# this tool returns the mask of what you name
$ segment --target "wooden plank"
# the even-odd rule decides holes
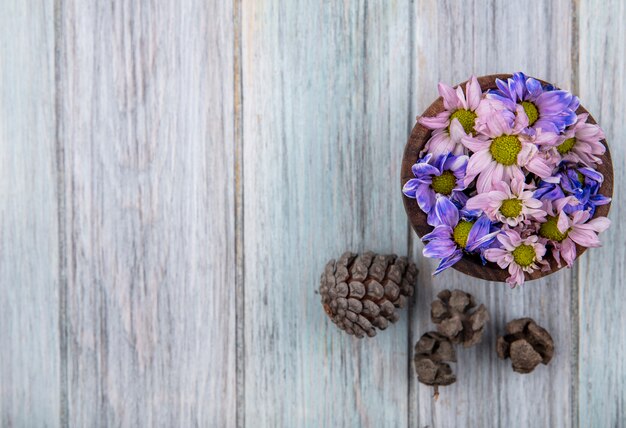
[[[326,318],[316,291],[325,262],[347,250],[407,253],[407,225],[398,191],[400,160],[408,129],[407,118],[410,95],[410,7],[404,2],[242,2],[243,49],[245,314],[245,425],[264,426],[407,426],[408,359],[406,312],[396,325],[372,339],[359,340],[343,334]]]
[[[626,202],[622,196],[626,190],[626,146],[626,128],[623,105],[626,98],[625,69],[626,46],[623,42],[626,38],[626,6],[623,1],[602,2],[590,0],[581,0],[578,9],[580,58],[580,95],[586,106],[598,121],[606,133],[614,164],[614,197],[609,217],[613,222],[611,228],[601,236],[603,248],[590,250],[580,261],[579,289],[580,307],[579,399],[580,411],[580,426],[604,426],[621,427],[626,426],[626,362],[622,355],[626,345],[626,314],[622,307],[622,302],[626,301],[626,292],[623,286],[623,279],[626,274],[626,248],[624,220],[626,213]]]
[[[19,0],[8,0],[0,3],[0,156],[0,285],[0,395],[0,426],[59,426],[61,419],[60,400],[61,366],[59,320],[59,288],[60,284],[59,257],[54,85],[55,72],[54,41],[54,10],[52,1],[42,1],[34,8]]]
[[[74,426],[225,426],[235,421],[235,301],[233,294],[235,279],[234,240],[233,24],[231,3],[222,1],[154,2],[119,1],[108,4],[67,0],[61,3],[60,40],[61,78],[59,83],[61,138],[65,145],[68,262],[69,400],[69,425]]]
[[[432,278],[435,262],[420,258],[423,246],[414,234],[414,256],[419,258],[421,267],[419,291],[411,325],[411,344],[415,343],[423,333],[433,328],[429,312],[429,303],[441,289],[458,288],[473,294],[489,308],[492,320],[482,343],[467,350],[458,348],[457,383],[441,389],[441,396],[436,403],[432,398],[432,389],[420,384],[413,378],[411,386],[410,418],[412,426],[450,427],[459,426],[552,427],[572,425],[572,368],[575,343],[572,326],[578,320],[569,312],[573,274],[568,269],[511,291],[505,284],[477,280],[451,270]],[[416,65],[414,86],[416,90],[413,107],[414,116],[421,113],[437,95],[436,86],[438,80],[453,84],[466,80],[473,72],[477,75],[519,71],[571,88],[571,14],[569,1],[544,2],[529,2],[522,7],[517,4],[495,1],[458,2],[456,1],[416,1],[415,9],[416,31]],[[531,375],[520,375],[512,371],[509,363],[498,359],[495,352],[495,338],[509,320],[529,315],[551,332],[556,344],[556,355],[548,367],[541,366]]]

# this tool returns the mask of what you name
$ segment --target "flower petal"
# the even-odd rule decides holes
[[[567,266],[571,267],[573,262],[576,257],[576,247],[574,243],[571,239],[565,239],[561,244],[561,249],[560,253]]]
[[[469,231],[467,240],[466,245],[466,249],[468,249],[473,246],[474,246],[472,249],[476,249],[474,245],[476,241],[489,233],[491,225],[491,221],[485,216],[482,216],[476,221]]]
[[[468,247],[468,251],[472,252],[479,248],[487,246],[491,244],[499,234],[501,230],[497,230],[495,231],[487,234],[476,240],[472,245]]]
[[[419,180],[415,179],[409,179],[404,185],[402,190],[405,195],[410,198],[416,198],[416,193],[417,189],[420,184]]]
[[[461,107],[461,104],[458,98],[454,88],[450,86],[440,82],[438,85],[439,94],[443,97],[444,107],[448,110],[455,110]]]
[[[492,196],[490,195],[494,192],[488,192],[486,193],[480,193],[468,199],[466,205],[466,209],[473,210],[480,210],[484,211],[488,209],[492,200]]]
[[[565,212],[561,211],[559,214],[557,222],[557,228],[559,232],[563,234],[564,233],[569,229],[570,224],[569,219]]]
[[[449,119],[452,112],[445,110],[439,113],[435,116],[423,116],[418,118],[418,123],[431,130],[444,129],[449,125]]]
[[[538,132],[534,140],[534,143],[539,146],[556,146],[559,141],[559,137],[556,133],[550,132]]]
[[[445,131],[435,131],[431,137],[428,141],[425,147],[436,160],[439,156],[454,152],[459,144],[455,143],[451,138],[446,129]]]
[[[476,153],[481,151],[488,150],[491,144],[491,140],[484,140],[468,136],[466,136],[461,139],[461,143],[471,151]]]
[[[507,257],[506,257],[509,253],[507,250],[499,248],[492,248],[485,250],[484,255],[487,260],[491,262],[497,263],[503,269],[507,267],[510,262],[507,262]]]
[[[505,117],[506,111],[499,111],[490,116],[487,122],[487,125],[491,133],[492,134],[487,134],[491,137],[495,137],[503,135],[509,135],[513,132],[511,125]]]
[[[431,212],[435,203],[435,193],[428,184],[420,184],[416,191],[416,197],[418,205],[423,212],[427,213],[427,214]]]
[[[528,78],[526,81],[526,88],[529,92],[530,98],[537,98],[543,91],[540,82],[533,78]]]
[[[508,251],[512,252],[519,244],[514,244],[511,239],[510,232],[512,231],[508,230],[510,231],[505,231],[497,236],[497,239],[504,248]],[[518,237],[519,239],[519,234]]]
[[[437,268],[433,273],[433,275],[436,275],[440,273],[446,269],[450,267],[456,263],[461,259],[463,255],[462,251],[458,250],[457,251],[447,258],[443,259],[442,260]]]
[[[461,87],[462,86],[457,86],[456,89],[457,98],[460,104],[460,108],[467,110],[468,108],[465,95]]]
[[[505,281],[513,288],[519,285],[520,286],[524,284],[524,279],[525,279],[523,270],[515,263],[511,263],[509,266],[509,272],[511,276]]]
[[[476,110],[480,102],[482,94],[482,91],[477,79],[476,76],[472,75],[468,82],[466,86],[466,94],[468,106],[471,111]]]
[[[452,228],[446,225],[437,225],[433,230],[433,231],[427,234],[422,237],[422,241],[427,241],[435,239],[450,239],[453,233]]]
[[[456,174],[458,172],[464,175],[467,165],[469,161],[469,157],[465,155],[459,156],[452,156],[448,157],[443,166],[443,170],[449,170]]]
[[[586,222],[588,223],[578,225],[578,228],[590,230],[594,231],[598,233],[603,232],[609,228],[612,222],[606,217],[598,217]]]
[[[432,240],[426,244],[423,251],[423,256],[431,258],[440,258],[440,259],[448,257],[454,253],[457,249],[457,246],[455,242],[449,239],[448,240],[442,239],[443,240],[435,239],[437,240]]]
[[[435,212],[440,224],[444,224],[452,228],[454,228],[458,224],[459,220],[459,213],[457,208],[447,197],[438,196],[435,205]]]
[[[420,178],[425,175],[440,175],[440,171],[434,166],[424,162],[417,162],[412,167],[412,171],[416,178]]]
[[[550,177],[552,174],[553,166],[548,164],[545,160],[541,159],[539,156],[535,156],[528,161],[525,166],[527,170],[533,173],[542,178]]]
[[[594,247],[598,247],[601,245],[598,237],[594,231],[590,230],[586,230],[575,226],[569,233],[568,237],[576,243],[582,246],[590,248]]]
[[[523,143],[520,151],[517,157],[517,164],[523,166],[524,166],[537,154],[538,150],[534,144],[530,143]]]
[[[459,119],[455,118],[451,121],[450,126],[450,139],[455,143],[460,143],[462,139],[463,138],[467,136],[464,129],[459,120]]]
[[[496,161],[490,161],[490,163],[485,167],[479,170],[480,172],[476,185],[477,191],[480,193],[489,192],[492,188],[492,176],[497,165]],[[468,183],[467,176],[465,182],[467,186],[471,183],[471,179]],[[475,155],[470,158],[470,164],[472,159]],[[469,172],[469,163],[468,165],[468,170]],[[470,175],[468,172],[468,176]]]
[[[516,108],[516,114],[513,128],[516,134],[520,133],[523,130],[529,126],[529,119],[522,105],[518,104]]]
[[[577,169],[579,172],[586,177],[587,177],[599,183],[603,183],[604,179],[603,175],[599,172],[591,168],[585,167]]]
[[[595,195],[590,197],[590,201],[596,206],[606,205],[607,204],[611,202],[612,198],[610,198],[600,194]]]
[[[502,93],[508,97],[508,98],[512,98],[511,95],[512,95],[509,91],[509,87],[507,81],[498,78],[497,80],[496,78],[496,85]]]

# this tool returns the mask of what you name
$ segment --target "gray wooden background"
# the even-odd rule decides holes
[[[626,245],[624,232],[626,177],[626,2],[619,0],[559,0],[555,1],[321,0],[1,0],[0,11],[0,425],[4,427],[186,426],[541,427],[626,427]],[[604,247],[587,252],[573,268],[513,290],[502,284],[482,282],[451,271],[432,279],[434,262],[421,258],[422,245],[410,230],[401,202],[399,170],[403,148],[416,116],[436,97],[436,82],[458,83],[470,76],[519,70],[555,83],[578,94],[606,131],[615,166],[615,197]],[[373,339],[361,341],[342,335],[325,317],[315,288],[324,262],[347,249],[411,254],[421,269],[415,300],[396,325]],[[439,401],[433,402],[430,389],[416,382],[410,360],[415,341],[430,328],[428,303],[439,290],[452,286],[474,293],[490,310],[493,320],[483,343],[459,354],[458,383],[443,389]],[[530,315],[552,332],[558,350],[552,363],[522,377],[494,353],[495,336],[509,319]]]

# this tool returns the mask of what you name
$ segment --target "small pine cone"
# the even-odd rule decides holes
[[[428,332],[421,336],[415,347],[414,364],[416,373],[420,382],[435,387],[435,397],[438,397],[438,386],[450,385],[456,381],[456,377],[453,372],[448,362],[456,362],[456,354],[453,345],[447,337],[436,332]]]
[[[475,311],[471,310],[477,306],[473,296],[460,290],[443,290],[437,296],[439,300],[434,300],[431,304],[431,319],[437,326],[438,332],[446,336],[455,344],[462,343],[465,347],[469,347],[479,343],[482,338],[485,325],[489,319],[489,316],[485,306],[481,304]]]
[[[390,322],[394,324],[399,318],[395,308],[402,308],[413,293],[418,271],[414,263],[410,263],[407,258],[394,255],[378,255],[372,252],[368,252],[358,255],[347,251],[336,261],[331,259],[327,264],[320,280],[320,292],[324,309],[333,322],[341,329],[350,334],[362,339],[365,335],[372,337],[376,335],[376,329],[385,330]]]
[[[496,347],[498,356],[502,359],[510,358],[512,362],[512,367],[514,371],[524,374],[532,372],[539,363],[546,365],[551,361],[554,353],[554,344],[551,336],[545,329],[539,326],[530,318],[524,318],[510,321],[506,326],[506,335],[498,337]]]

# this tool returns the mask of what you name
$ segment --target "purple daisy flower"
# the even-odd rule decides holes
[[[514,114],[519,103],[522,107],[524,112],[528,118],[529,126],[532,130],[540,129],[558,134],[564,131],[566,127],[574,124],[578,118],[575,112],[579,105],[579,100],[568,91],[556,90],[551,86],[544,86],[534,78],[525,76],[522,72],[518,72],[506,81],[495,79],[499,90],[494,90],[487,93],[487,98],[495,102],[490,105],[494,110],[502,110],[502,107]]]
[[[589,114],[585,113],[577,116],[577,122],[572,126],[566,129],[563,134],[559,136],[555,149],[559,154],[563,160],[572,163],[581,163],[587,166],[592,166],[603,163],[600,157],[605,153],[606,148],[601,142],[605,137],[603,131],[597,124],[587,123]]]
[[[577,210],[571,215],[567,215],[566,207],[577,201],[571,196],[552,201],[544,200],[544,208],[547,213],[546,220],[538,225],[538,234],[542,242],[551,246],[553,255],[560,268],[562,258],[570,268],[576,257],[576,244],[588,248],[601,246],[598,233],[605,231],[610,225],[610,220],[605,217],[593,218],[589,211]]]
[[[484,215],[476,218],[474,213],[458,209],[450,200],[444,197],[438,196],[433,210],[437,223],[433,231],[422,238],[423,242],[428,242],[422,252],[425,257],[437,258],[442,259],[433,275],[437,274],[453,265],[463,257],[464,252],[471,253],[483,253],[494,240],[500,230],[493,231],[491,221]]]
[[[485,250],[485,257],[490,261],[498,264],[501,269],[508,269],[510,276],[506,281],[512,288],[518,285],[523,285],[525,280],[524,272],[532,273],[534,271],[541,268],[549,268],[548,262],[543,259],[547,251],[545,243],[541,242],[538,236],[534,235],[523,237],[515,230],[506,228],[502,231],[503,233],[498,236],[499,246]]]
[[[441,195],[452,200],[460,206],[464,205],[468,198],[463,192],[464,188],[465,173],[469,158],[465,155],[458,155],[445,154],[436,158],[432,164],[433,155],[429,153],[412,166],[412,171],[416,178],[408,180],[403,187],[403,193],[410,198],[416,199],[420,209],[428,215],[427,221],[429,225],[434,226],[436,221],[433,209],[435,204],[437,195]]]
[[[562,165],[557,173],[552,177],[542,180],[534,194],[534,198],[553,201],[568,196],[573,196],[578,200],[578,204],[566,205],[563,210],[568,214],[581,210],[588,210],[593,217],[597,206],[605,205],[612,201],[610,198],[598,193],[604,179],[601,173],[589,167],[583,167],[571,165]]]
[[[432,131],[432,135],[426,144],[423,152],[429,152],[436,156],[448,153],[456,155],[466,154],[466,149],[459,143],[462,137],[475,134],[474,126],[477,115],[475,113],[482,101],[482,91],[476,77],[472,76],[467,82],[465,94],[460,86],[455,89],[443,83],[439,83],[438,88],[443,101],[445,110],[433,117],[425,116],[417,119],[419,123]]]

